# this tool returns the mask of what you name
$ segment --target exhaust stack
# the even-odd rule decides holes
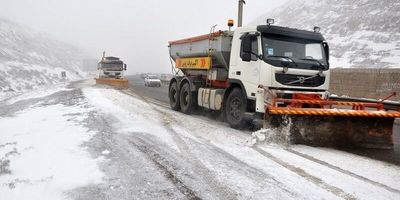
[[[239,0],[238,15],[238,27],[241,27],[242,26],[243,12],[243,5],[245,4],[245,0]]]

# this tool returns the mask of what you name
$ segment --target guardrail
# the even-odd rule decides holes
[[[331,96],[330,99],[338,101],[349,101],[360,102],[377,103],[381,102],[381,101],[374,99],[357,98],[353,97],[349,97],[335,96]],[[389,101],[387,100],[382,102],[384,106],[385,109],[392,110],[396,110],[400,111],[400,102]]]

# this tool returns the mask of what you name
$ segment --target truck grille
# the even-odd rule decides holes
[[[316,76],[312,78],[309,78],[313,76],[299,75],[297,75],[280,73],[276,73],[275,76],[276,81],[284,85],[292,86],[311,87],[317,87],[323,85],[325,81],[325,76]]]

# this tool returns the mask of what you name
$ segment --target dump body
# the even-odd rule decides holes
[[[228,69],[229,67],[230,56],[233,33],[228,31],[219,31],[214,33],[213,33],[190,38],[179,40],[169,42],[170,52],[171,58],[175,61],[182,58],[209,57],[212,57],[212,67],[220,68],[224,68]]]

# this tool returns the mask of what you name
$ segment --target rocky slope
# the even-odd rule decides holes
[[[8,95],[17,93],[26,90],[34,88],[41,85],[52,84],[62,81],[61,72],[65,71],[67,76],[65,80],[76,80],[82,78],[82,74],[80,67],[82,63],[82,54],[76,48],[48,38],[44,35],[5,19],[0,19],[0,98]]]
[[[400,0],[383,0],[379,1],[371,0],[290,0],[279,8],[258,18],[252,23],[265,23],[266,18],[275,18],[278,25],[312,30],[315,25],[321,27],[321,31],[325,36],[331,47],[331,67],[337,67],[376,68],[400,67]]]

